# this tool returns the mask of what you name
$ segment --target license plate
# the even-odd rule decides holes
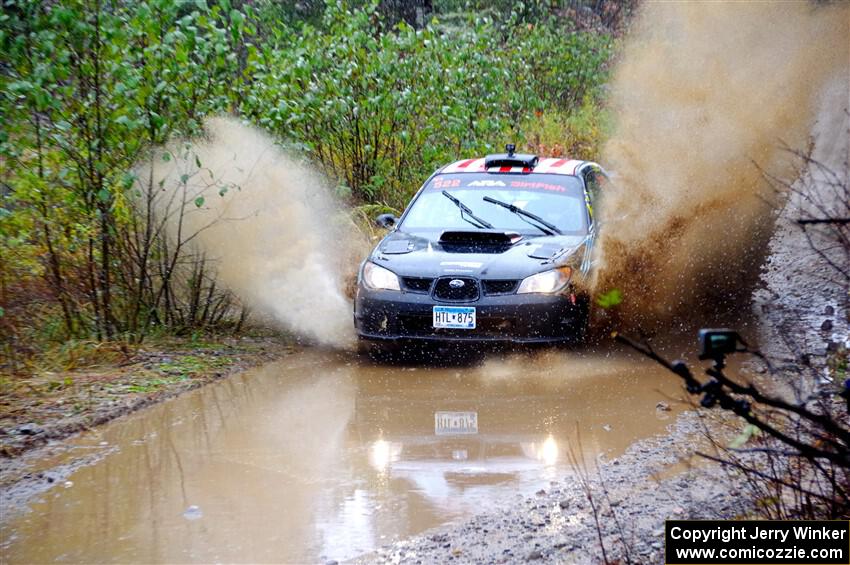
[[[439,411],[435,413],[435,435],[469,435],[478,433],[478,425],[477,412],[459,412]]]
[[[433,306],[433,328],[440,328],[463,329],[475,329],[476,325],[476,311],[475,307],[465,307]]]

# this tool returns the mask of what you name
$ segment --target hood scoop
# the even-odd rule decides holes
[[[536,246],[528,253],[529,257],[548,261],[552,260],[561,254],[564,250],[563,246],[560,245],[545,244]]]
[[[409,253],[413,250],[415,246],[414,242],[404,239],[398,239],[385,242],[381,248],[381,252],[385,254],[404,254]]]
[[[517,242],[521,239],[521,235],[514,232],[509,232],[489,230],[476,230],[474,231],[446,231],[441,234],[439,242],[443,244],[485,246],[509,246]]]

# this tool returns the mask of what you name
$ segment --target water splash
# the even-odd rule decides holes
[[[617,174],[614,184],[601,201],[600,271],[595,286],[601,292],[617,287],[625,292],[621,325],[647,327],[688,318],[695,310],[710,315],[720,312],[723,300],[734,307],[751,290],[746,282],[755,280],[773,224],[773,207],[760,168],[785,179],[796,174],[783,146],[806,147],[816,116],[819,97],[826,84],[839,78],[848,83],[850,5],[817,5],[806,2],[647,2],[637,20],[612,84],[612,102],[617,118],[616,129],[604,152],[604,163]]]
[[[206,136],[197,140],[175,142],[157,153],[139,174],[142,179],[153,172],[154,183],[172,191],[184,186],[188,203],[181,228],[183,234],[196,234],[191,242],[192,248],[215,261],[218,281],[232,291],[258,316],[272,321],[297,335],[322,344],[340,347],[349,346],[354,340],[350,303],[343,292],[345,274],[353,271],[352,262],[363,256],[364,241],[334,200],[326,180],[306,165],[282,150],[271,137],[232,118],[212,118],[205,123]],[[176,232],[179,215],[174,213],[177,206],[172,200],[162,198],[158,200],[161,209],[167,206],[172,212],[167,226],[172,233]],[[168,152],[167,161],[159,157]]]

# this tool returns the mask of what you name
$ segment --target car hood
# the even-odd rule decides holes
[[[534,236],[491,230],[476,230],[472,231],[455,231],[429,234],[394,231],[387,235],[375,248],[370,257],[373,262],[387,268],[401,276],[414,277],[432,277],[462,275],[491,279],[520,279],[559,265],[579,263],[591,239],[586,235]]]

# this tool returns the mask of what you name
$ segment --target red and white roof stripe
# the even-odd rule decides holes
[[[485,158],[479,158],[477,159],[468,159],[455,162],[444,167],[440,173],[479,172],[524,173],[547,173],[552,174],[575,175],[576,168],[585,161],[559,158],[546,158],[540,159],[537,165],[533,170],[523,167],[506,167],[492,168],[487,171],[484,169]]]
[[[546,158],[539,160],[538,165],[534,168],[534,172],[539,173],[565,174],[570,175],[574,175],[577,168],[585,161],[569,159],[562,158]]]

